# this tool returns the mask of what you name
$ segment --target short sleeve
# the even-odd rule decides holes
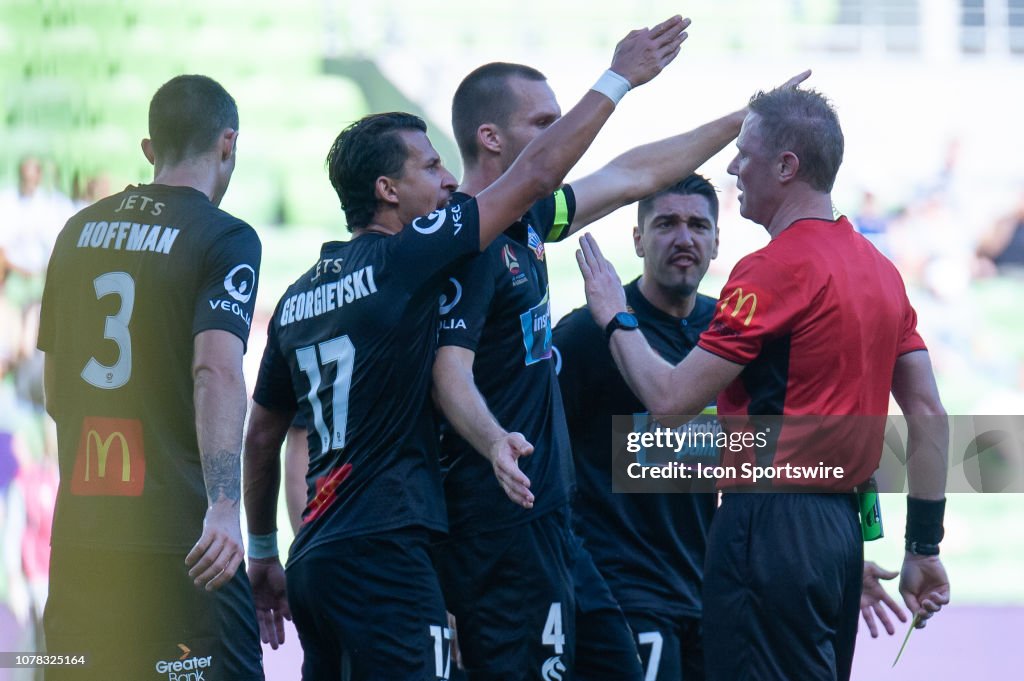
[[[201,274],[200,287],[195,306],[193,320],[193,335],[212,329],[224,330],[234,334],[247,344],[253,312],[255,306],[261,258],[261,244],[255,231],[246,223],[238,223],[236,227],[228,231],[214,241],[205,256],[205,266]]]
[[[452,204],[414,220],[395,236],[386,240],[388,264],[402,274],[402,279],[412,291],[443,273],[450,273],[469,255],[479,253],[480,247],[479,211],[474,197],[461,204]]]
[[[897,349],[897,356],[911,352],[921,350],[928,350],[924,341],[917,331],[917,317],[916,312],[910,303],[903,288],[901,292],[903,300],[903,322],[899,341]]]
[[[441,320],[438,341],[439,346],[460,346],[476,352],[482,334],[495,290],[495,278],[494,269],[490,267],[492,245],[486,252],[466,262],[450,277],[440,301]]]
[[[281,352],[276,321],[271,321],[268,330],[268,336],[253,395],[253,401],[272,411],[293,411],[297,409],[297,401],[292,383],[288,364]],[[277,310],[273,319],[277,320]]]
[[[552,194],[536,202],[527,213],[527,218],[531,225],[537,230],[543,242],[554,242],[562,240],[569,234],[571,225],[574,218],[576,207],[575,197],[570,185],[564,185]]]
[[[748,364],[760,354],[765,343],[789,333],[792,329],[796,319],[806,307],[806,293],[800,289],[799,278],[774,259],[762,253],[754,253],[742,259],[735,267],[721,293],[715,314],[707,330],[701,335],[698,345],[705,350],[735,363]]]

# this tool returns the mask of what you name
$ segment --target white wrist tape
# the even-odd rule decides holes
[[[591,89],[604,95],[617,105],[625,95],[631,88],[630,82],[622,76],[609,69],[603,73]]]
[[[277,538],[277,532],[276,531],[263,535],[255,535],[250,533],[248,536],[248,546],[247,553],[249,558],[254,558],[258,559],[278,557],[279,553]]]

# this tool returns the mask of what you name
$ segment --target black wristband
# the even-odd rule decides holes
[[[925,500],[907,496],[906,550],[912,553],[920,555],[937,555],[939,551],[939,545],[944,535],[943,518],[944,518],[945,500]]]

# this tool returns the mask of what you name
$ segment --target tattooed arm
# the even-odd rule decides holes
[[[242,367],[243,344],[239,338],[227,331],[209,330],[196,335],[194,342],[193,381],[197,436],[208,500],[202,535],[185,559],[196,585],[212,591],[229,582],[244,558],[239,518],[241,438],[246,409],[246,397]]]

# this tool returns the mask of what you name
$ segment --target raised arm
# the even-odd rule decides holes
[[[584,154],[614,110],[617,100],[603,78],[592,89],[564,116],[549,127],[528,145],[509,169],[497,180],[476,196],[480,214],[481,250],[525,212],[534,202],[556,190],[568,172]],[[690,21],[675,16],[650,29],[631,31],[616,47],[610,70],[634,88],[651,80],[675,58],[686,35],[684,31]]]
[[[201,332],[194,339],[193,379],[197,437],[208,501],[202,534],[186,558],[189,574],[196,584],[209,590],[217,589],[232,579],[244,556],[239,521],[241,438],[246,409],[246,397],[242,367],[243,341],[230,332],[215,329]]]
[[[631,331],[615,331],[610,338],[610,351],[622,375],[630,388],[646,407],[666,425],[672,423],[662,417],[671,415],[690,416],[697,415],[725,387],[742,372],[743,366],[717,356],[698,347],[691,351],[680,364],[672,366],[652,350],[642,333]],[[615,314],[626,310],[626,301],[620,280],[611,263],[604,257],[592,236],[588,234],[580,239],[581,248],[577,252],[577,261],[583,275],[588,306],[597,325],[604,330]]]
[[[622,154],[594,173],[572,182],[576,203],[576,213],[569,233],[574,232],[618,209],[659,191],[689,175],[722,149],[737,136],[747,111],[745,107],[737,111],[702,125],[694,130],[634,148]],[[806,70],[788,80],[782,87],[796,87],[810,76],[811,70]]]

